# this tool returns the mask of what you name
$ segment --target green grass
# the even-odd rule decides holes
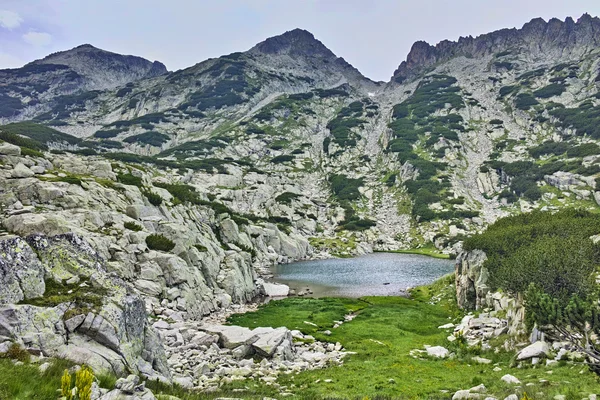
[[[44,373],[40,373],[38,365],[32,364],[14,365],[11,359],[0,359],[0,399],[22,400],[27,399],[54,399],[58,398],[57,391],[60,387],[61,379],[62,374],[65,368],[70,368],[73,364],[64,360],[50,360],[51,366]]]
[[[566,394],[570,389],[582,394],[600,391],[597,377],[590,372],[579,373],[586,367],[565,365],[550,367],[537,367],[513,368],[514,353],[458,349],[453,349],[445,338],[449,333],[436,327],[461,318],[454,300],[453,277],[448,275],[432,285],[413,290],[413,299],[397,297],[368,297],[360,299],[325,298],[321,299],[293,298],[271,302],[262,306],[256,312],[232,316],[228,322],[253,328],[259,326],[286,326],[314,336],[320,340],[342,343],[346,350],[358,353],[346,357],[343,366],[332,366],[325,369],[280,376],[278,383],[289,388],[299,398],[312,399],[355,398],[424,399],[449,399],[456,390],[466,389],[483,382],[490,392],[501,398],[516,392],[514,388],[504,384],[499,378],[510,372],[524,383],[535,383],[535,387],[526,387],[530,394],[543,392],[544,396],[536,398],[551,398],[556,394]],[[408,355],[411,349],[421,349],[424,344],[445,346],[458,354],[457,360],[416,359]],[[501,367],[503,371],[493,372],[494,364],[480,365],[470,360],[476,353],[488,358]],[[350,312],[357,313],[356,319],[332,329],[333,321]],[[248,396],[263,393],[266,387],[249,385]],[[326,329],[333,331],[330,337],[319,332]],[[539,379],[548,379],[549,385],[540,385]],[[315,323],[318,327],[307,325],[304,321]],[[437,304],[430,304],[435,294]],[[332,383],[325,383],[324,379],[331,379]],[[448,395],[441,390],[450,390]],[[551,369],[553,374],[546,374]]]
[[[450,259],[450,255],[439,252],[438,250],[432,247],[426,247],[422,248],[419,248],[403,250],[398,250],[380,251],[383,252],[393,253],[406,254],[414,254],[427,256],[440,259]]]

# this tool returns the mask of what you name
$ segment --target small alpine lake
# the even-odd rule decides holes
[[[396,296],[405,294],[406,290],[412,287],[429,284],[454,270],[454,261],[413,254],[383,253],[374,253],[352,258],[318,260],[276,265],[272,270],[274,275],[273,281],[287,285],[298,293],[305,293],[307,288],[311,290],[314,297],[334,296],[339,297],[386,296]]]

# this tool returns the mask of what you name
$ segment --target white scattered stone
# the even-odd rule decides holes
[[[448,357],[449,353],[449,350],[441,346],[435,346],[429,347],[429,345],[426,349],[428,355],[433,357],[440,358],[444,358]]]
[[[509,374],[505,374],[501,379],[503,381],[510,384],[520,384],[521,382],[520,380],[513,376]]]

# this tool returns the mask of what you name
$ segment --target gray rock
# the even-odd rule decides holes
[[[517,356],[517,360],[520,361],[533,358],[538,358],[547,357],[550,353],[550,347],[547,343],[542,341],[537,342],[532,344],[526,347],[519,352]]]
[[[11,174],[12,178],[27,178],[31,177],[35,175],[33,171],[32,171],[26,166],[22,163],[18,163],[14,168]]]
[[[115,388],[120,389],[123,393],[128,394],[133,394],[137,391],[142,391],[138,389],[144,389],[144,384],[138,385],[140,381],[138,375],[130,375],[126,378],[122,378],[118,379],[115,385]]]
[[[0,142],[0,155],[14,156],[18,156],[21,155],[21,148],[18,146],[5,142]]]
[[[209,333],[217,334],[219,337],[219,344],[225,348],[232,349],[242,345],[248,345],[254,343],[259,337],[256,333],[247,328],[235,326],[211,325],[201,326],[202,330]]]
[[[69,332],[73,332],[83,323],[87,316],[83,314],[79,314],[65,321],[65,326]]]
[[[262,282],[259,286],[259,289],[263,295],[270,297],[288,297],[290,290],[289,286],[282,284],[266,282]]]
[[[268,332],[263,333],[259,333],[258,341],[257,339],[252,345],[257,352],[259,354],[266,357],[271,357],[275,352],[278,346],[285,340],[291,343],[292,339],[290,331],[286,327],[281,327]],[[255,329],[254,332],[255,332],[259,329]]]
[[[45,283],[44,278],[45,272],[44,268],[36,254],[26,241],[20,238],[14,238],[0,241],[0,304],[15,303],[20,302],[21,300],[34,298],[42,296],[45,290]]]

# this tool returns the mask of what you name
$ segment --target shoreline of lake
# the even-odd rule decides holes
[[[288,285],[294,294],[301,296],[316,297],[347,297],[354,298],[366,296],[407,296],[407,289],[430,283],[443,276],[453,271],[454,267],[452,260],[436,258],[420,254],[389,252],[375,252],[357,257],[304,261],[287,264],[279,264],[271,268],[273,282]]]

